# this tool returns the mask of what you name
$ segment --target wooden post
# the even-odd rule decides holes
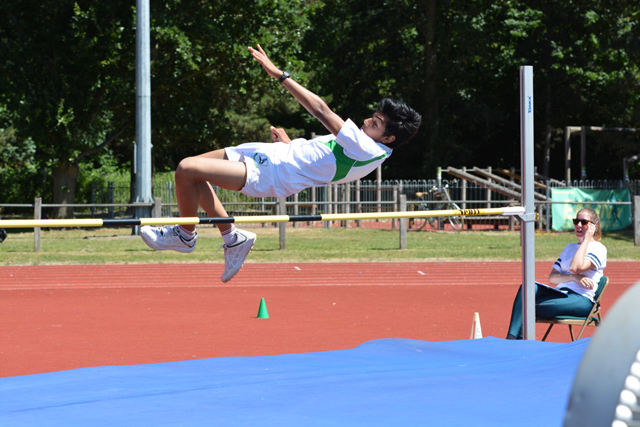
[[[551,209],[552,205],[546,202],[545,207],[545,215],[546,233],[550,233],[551,221]],[[545,191],[546,201],[550,201],[551,199],[551,186],[550,188],[551,181],[547,179],[546,183],[546,187]]]
[[[460,206],[462,209],[466,209],[467,191],[467,180],[462,179],[462,187],[461,194],[462,202]],[[473,222],[471,221],[467,221],[466,226],[467,224],[467,229],[472,230],[473,228]],[[462,166],[463,173],[465,173],[466,175],[467,170],[466,166]],[[464,228],[464,223],[463,226]]]
[[[635,246],[640,246],[640,196],[634,196],[634,242]]]
[[[400,226],[399,228],[400,232],[399,242],[400,250],[407,249],[407,218],[400,218]],[[399,197],[399,208],[400,212],[405,212],[407,209],[407,199],[406,194],[401,194]]]
[[[298,206],[299,198],[299,193],[295,193],[293,196],[293,203],[294,201],[293,210],[293,215],[298,215],[299,213],[299,204]],[[295,228],[297,228],[298,227],[297,222],[293,222],[292,226]]]
[[[316,187],[311,187],[310,189],[309,187],[310,195],[311,207],[309,211],[310,216],[311,215],[315,215],[317,214],[316,195]],[[308,220],[307,225],[309,225],[312,223]]]
[[[339,202],[341,201],[340,186],[339,184],[333,184],[331,186],[333,190],[333,199],[335,204],[334,205],[333,212],[337,214],[342,213]]]
[[[513,215],[511,215],[510,217],[509,215],[508,225],[508,230],[510,231],[514,231],[515,227],[515,219]],[[515,168],[511,166],[510,171],[511,173],[510,182],[514,182],[515,181],[513,176],[515,173]]]
[[[571,129],[567,126],[565,129],[564,137],[565,141],[565,178],[567,186],[571,186],[571,146],[570,142],[571,136]]]
[[[167,182],[168,192],[168,198],[169,210],[168,215],[169,217],[173,217],[173,211],[172,213],[173,207],[172,205],[173,201],[173,185],[172,181],[168,181],[170,182]]]
[[[34,251],[38,253],[41,249],[41,231],[40,227],[34,227]],[[42,198],[35,198],[34,207],[34,219],[38,220],[42,219],[42,215],[41,211],[42,207]]]
[[[538,230],[541,231],[543,230],[543,219],[544,221],[543,212],[543,204],[538,204],[537,206],[538,216],[537,227],[538,225]]]
[[[344,184],[344,200],[346,203],[344,207],[343,213],[347,214],[351,213],[351,183],[349,182]],[[348,229],[349,227],[349,220],[345,220],[344,223],[344,228]]]
[[[382,170],[380,165],[376,170],[376,202],[377,200],[376,211],[378,213],[382,211],[381,207],[382,193]]]
[[[586,163],[586,135],[587,129],[584,125],[581,128],[581,180],[586,180],[587,178]]]
[[[397,185],[393,185],[393,200],[396,204],[397,205],[393,208],[399,208],[399,197],[398,199],[399,190]],[[395,230],[398,226],[398,219],[393,217],[392,222],[392,229],[394,229]]]
[[[486,199],[487,203],[486,204],[486,208],[489,209],[493,206],[491,205],[492,197],[492,192],[490,188],[487,188]],[[490,175],[492,172],[492,167],[487,167],[487,171]],[[493,182],[491,178],[487,178],[487,179],[489,183]]]
[[[333,213],[332,208],[333,210],[332,197],[333,193],[332,190],[332,186],[333,185],[329,184],[324,187],[325,189],[325,193],[326,197],[325,199],[326,205],[325,211],[328,215]],[[331,228],[331,221],[325,221],[324,223],[324,227],[328,229]]]
[[[362,206],[359,202],[361,201],[361,181],[358,179],[356,182],[355,198],[356,204],[355,209],[355,213],[361,213],[362,211]],[[356,227],[360,228],[362,224],[362,220],[356,220]]]
[[[161,197],[154,197],[154,203],[152,213],[153,218],[158,218],[162,217],[162,202]]]
[[[467,191],[467,182],[466,180],[462,180],[462,188],[461,193],[462,201],[460,206],[462,209],[466,209]],[[462,169],[465,174],[466,172],[466,167],[465,165]]]
[[[280,250],[286,249],[286,224],[285,222],[278,223],[279,233],[279,246]],[[286,215],[286,198],[278,198],[278,215]]]

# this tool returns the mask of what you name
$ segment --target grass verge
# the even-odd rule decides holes
[[[459,260],[478,261],[521,260],[520,232],[426,232],[408,233],[407,250],[399,250],[399,231],[360,229],[287,229],[286,250],[280,250],[278,229],[257,227],[258,241],[247,262],[297,262],[398,261],[444,261]],[[198,247],[192,254],[185,254],[169,251],[155,252],[147,247],[138,236],[133,236],[130,228],[111,229],[105,228],[94,229],[42,230],[41,235],[41,252],[35,252],[33,232],[14,232],[10,229],[8,239],[0,245],[0,265],[93,264],[164,263],[184,263],[223,262],[223,251],[215,253],[222,241],[216,228],[200,226]],[[640,260],[640,247],[634,246],[633,235],[630,231],[618,232],[605,232],[602,241],[608,247],[608,260]],[[554,261],[567,244],[576,241],[574,233],[537,233],[535,238],[536,260]]]

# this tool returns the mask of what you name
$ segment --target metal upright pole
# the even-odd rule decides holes
[[[151,95],[150,72],[150,35],[149,0],[136,0],[136,115],[135,174],[136,180],[135,203],[153,203],[152,191],[151,144]],[[151,206],[148,207],[137,208],[136,213],[139,218],[151,216]]]
[[[535,340],[535,241],[534,175],[533,106],[533,68],[529,66],[520,66],[520,97],[521,149],[522,202],[525,212],[521,217],[522,253],[523,271],[522,275],[523,291],[523,338],[529,340]]]

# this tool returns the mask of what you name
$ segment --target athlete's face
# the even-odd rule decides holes
[[[387,118],[384,115],[376,111],[371,118],[365,119],[362,129],[367,135],[375,141],[380,142],[386,144],[393,142],[395,140],[395,136],[383,136],[385,132]]]

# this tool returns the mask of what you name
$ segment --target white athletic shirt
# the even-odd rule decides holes
[[[603,275],[603,271],[606,266],[607,254],[607,248],[600,242],[596,241],[592,241],[588,246],[585,256],[593,265],[592,269],[581,274],[592,279],[596,285],[595,289],[588,289],[584,287],[578,282],[572,281],[559,284],[556,288],[561,289],[565,288],[573,291],[593,300],[595,296],[595,291]],[[570,264],[580,245],[577,243],[572,243],[567,245],[556,262],[554,264],[553,268],[563,274],[571,274],[569,270]]]
[[[248,181],[257,180],[271,180],[274,184],[268,184],[266,192],[275,193],[270,195],[278,197],[297,193],[309,187],[348,182],[364,177],[377,168],[392,153],[392,149],[375,141],[348,119],[336,137],[331,134],[308,140],[300,138],[287,143],[248,143],[226,149],[230,160],[253,161],[249,173]],[[243,192],[250,195],[265,195],[261,188],[261,194],[252,192],[249,187],[261,187],[260,183],[251,182]],[[270,173],[276,176],[269,177]]]

